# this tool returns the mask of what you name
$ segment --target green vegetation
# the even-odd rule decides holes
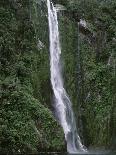
[[[59,0],[58,2],[64,5],[67,9],[65,15],[60,17],[61,21],[60,28],[61,26],[61,41],[64,60],[65,62],[64,67],[66,86],[70,96],[73,102],[76,118],[78,118],[77,122],[79,129],[80,135],[83,135],[85,145],[95,147],[116,148],[116,131],[116,105],[115,107],[116,99],[115,100],[116,92],[115,82],[116,76],[116,53],[115,55],[116,47],[116,27],[115,29],[116,21],[115,19],[116,15],[115,9],[116,7],[116,1],[112,0],[111,1],[93,0],[94,1],[88,0],[89,1],[83,0],[72,0],[68,1]],[[81,19],[86,21],[86,27],[79,26],[78,29],[78,23]]]
[[[1,1],[0,14],[0,35],[1,33],[0,42],[0,90],[1,116],[0,120],[1,128],[0,133],[1,137],[0,142],[0,153],[15,153],[13,154],[21,153],[36,153],[39,151],[54,151],[63,150],[65,145],[64,142],[64,135],[62,130],[54,118],[52,113],[49,109],[50,105],[50,95],[49,90],[51,89],[49,79],[49,69],[48,52],[46,48],[40,49],[37,48],[37,40],[34,27],[32,21],[30,20],[29,5],[29,1],[22,1],[20,2],[11,0],[13,1]]]
[[[0,153],[36,153],[39,151],[61,151],[66,149],[64,139],[64,135],[61,128],[54,118],[52,111],[52,91],[50,82],[49,49],[48,32],[47,9],[44,1],[28,0],[1,0],[0,3],[0,80],[0,101],[1,107],[0,111],[1,115],[0,122]],[[86,146],[97,147],[102,147],[116,149],[116,88],[116,39],[116,0],[111,0],[107,1],[103,0],[58,0],[57,2],[64,5],[67,9],[66,13],[59,14],[59,24],[63,64],[63,73],[65,81],[65,86],[73,104],[73,106],[77,122],[78,129],[82,139]],[[84,19],[86,21],[90,36],[83,32],[82,29],[78,27],[77,23],[80,19]],[[92,34],[95,37],[91,37]]]

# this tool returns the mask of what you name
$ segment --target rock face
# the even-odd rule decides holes
[[[115,69],[116,61],[116,56],[115,52],[116,48],[114,44],[113,38],[115,38],[115,28],[116,21],[114,21],[114,11],[116,4],[114,0],[111,2],[107,2],[99,1],[99,4],[96,0],[92,2],[88,0],[89,1],[70,1],[59,1],[59,3],[64,5],[67,9],[63,16],[59,17],[60,22],[61,36],[61,45],[62,43],[63,56],[65,60],[64,69],[64,74],[66,82],[66,87],[70,96],[72,96],[72,100],[74,104],[75,116],[76,114],[78,119],[77,122],[80,133],[85,142],[86,146],[101,147],[110,148],[116,146],[116,142],[115,141],[116,135],[114,132],[116,128],[115,123],[115,110],[116,112],[115,103],[116,99],[114,98],[116,93],[114,84],[116,77]],[[81,18],[85,20],[87,24],[87,28],[80,23]],[[109,68],[107,64],[112,56],[113,54],[113,60],[112,58]]]

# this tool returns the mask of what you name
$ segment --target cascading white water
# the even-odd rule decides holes
[[[50,0],[47,0],[48,12],[49,30],[50,48],[50,61],[51,77],[51,81],[54,94],[55,102],[55,108],[58,120],[63,128],[65,134],[65,138],[67,142],[67,151],[70,153],[77,153],[82,151],[86,151],[86,150],[82,144],[79,136],[77,132],[76,125],[73,112],[71,105],[71,102],[63,86],[63,79],[61,73],[61,68],[60,57],[61,51],[59,37],[58,23],[57,16],[57,12],[55,8]]]

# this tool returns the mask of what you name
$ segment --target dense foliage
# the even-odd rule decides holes
[[[0,152],[5,153],[37,153],[37,151],[54,151],[62,150],[65,148],[63,131],[54,118],[52,111],[52,91],[50,82],[49,51],[48,31],[47,10],[45,1],[41,0],[1,0],[0,3],[0,80],[0,93],[1,115],[0,122],[1,126],[0,135]],[[116,83],[116,33],[116,0],[111,0],[107,1],[103,0],[53,0],[53,1],[64,5],[68,10],[59,14],[59,24],[62,53],[62,62],[65,87],[72,101],[77,123],[79,133],[86,146],[111,148],[116,149]],[[86,27],[90,35],[86,35],[79,26],[77,22],[81,19],[86,20]]]
[[[94,1],[88,0],[72,0],[68,1],[59,0],[58,2],[64,5],[67,9],[66,13],[60,19],[62,18],[61,25],[61,40],[65,63],[64,66],[65,77],[67,89],[72,99],[76,116],[78,117],[77,123],[80,131],[80,135],[84,135],[83,137],[86,145],[89,146],[102,147],[102,146],[107,148],[111,147],[115,149],[116,145],[116,131],[116,97],[116,88],[115,84],[116,80],[116,45],[116,26],[116,10],[115,12],[116,5],[116,1],[112,0],[111,1],[93,0]],[[78,26],[78,22],[82,20],[87,23],[83,27]]]
[[[64,149],[64,137],[63,132],[61,128],[57,123],[54,118],[52,112],[48,109],[50,101],[50,91],[49,75],[48,54],[45,48],[37,48],[37,39],[33,23],[30,18],[30,12],[29,1],[4,1],[4,0],[0,2],[0,20],[0,35],[1,33],[0,42],[0,92],[1,116],[0,120],[1,128],[0,133],[1,137],[0,142],[0,153],[15,153],[13,154],[21,153],[37,153],[37,151],[60,150]],[[46,96],[44,99],[44,94]]]

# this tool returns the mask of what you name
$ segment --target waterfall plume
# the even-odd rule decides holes
[[[48,13],[49,31],[50,49],[50,62],[51,80],[52,88],[54,93],[55,103],[54,102],[56,113],[56,114],[60,123],[63,128],[65,136],[65,138],[67,142],[67,150],[70,154],[71,153],[85,152],[86,150],[82,144],[79,136],[77,131],[76,124],[72,108],[72,105],[70,100],[64,88],[63,80],[61,72],[61,64],[60,59],[61,51],[59,37],[58,21],[57,16],[57,11],[52,2],[49,1],[51,0],[47,0]]]

